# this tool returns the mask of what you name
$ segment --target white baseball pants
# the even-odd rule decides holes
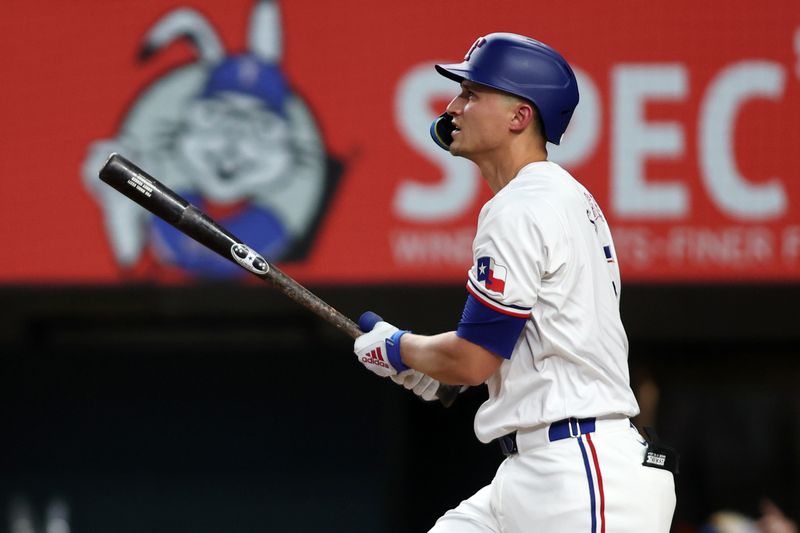
[[[492,483],[441,517],[428,533],[668,533],[676,502],[673,475],[670,471],[642,466],[646,450],[645,441],[627,419],[598,420],[595,432],[549,442],[546,429],[517,433],[518,453],[507,458],[500,466]]]

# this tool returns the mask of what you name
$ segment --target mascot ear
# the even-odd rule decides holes
[[[452,122],[452,117],[445,112],[435,119],[430,126],[430,134],[434,142],[443,149],[449,151],[449,147],[452,142],[452,132],[454,131],[455,127]]]
[[[280,64],[283,58],[283,40],[280,11],[275,0],[258,0],[255,4],[251,13],[248,38],[249,49],[250,53],[267,63]]]

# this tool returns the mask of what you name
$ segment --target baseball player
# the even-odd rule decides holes
[[[619,315],[620,277],[616,254],[607,222],[591,194],[563,168],[547,159],[546,143],[559,144],[578,101],[578,86],[572,69],[559,53],[535,39],[508,33],[493,33],[475,41],[462,63],[435,65],[438,73],[460,84],[460,92],[430,129],[434,140],[442,147],[477,164],[494,196],[481,208],[473,248],[474,263],[467,276],[468,297],[457,330],[428,337],[414,334],[382,321],[356,340],[354,348],[359,361],[378,375],[389,377],[430,401],[440,383],[488,386],[488,398],[475,415],[474,430],[481,442],[498,441],[507,457],[491,483],[441,517],[431,533],[605,532],[656,533],[669,531],[675,504],[674,456],[653,439],[649,445],[628,420],[640,411],[629,384],[627,361],[628,341]]]

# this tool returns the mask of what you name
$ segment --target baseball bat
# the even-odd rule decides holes
[[[112,153],[98,174],[101,180],[196,241],[259,278],[271,284],[290,298],[348,335],[354,339],[361,335],[362,331],[357,324],[328,304],[292,278],[270,263],[254,250],[186,200],[130,161],[118,154]],[[445,407],[451,406],[461,389],[457,386],[440,384],[436,396]]]

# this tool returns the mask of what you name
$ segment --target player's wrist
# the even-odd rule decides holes
[[[410,332],[407,330],[398,330],[386,339],[386,346],[387,356],[391,365],[398,373],[409,369],[410,368],[402,361],[400,345],[402,336]]]

